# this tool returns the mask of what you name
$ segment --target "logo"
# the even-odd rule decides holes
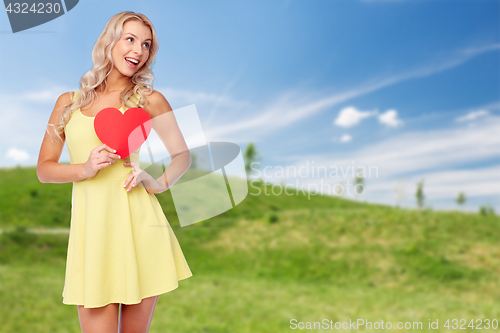
[[[196,106],[192,104],[160,115],[152,119],[154,131],[151,132],[146,141],[146,149],[142,149],[134,159],[141,160],[142,169],[156,179],[162,176],[171,162],[173,171],[177,168],[175,160],[178,151],[167,151],[163,138],[176,139],[174,134],[179,129],[190,153],[191,159],[191,164],[188,170],[175,183],[170,189],[175,208],[181,227],[203,221],[223,213],[233,208],[244,200],[248,194],[247,178],[243,156],[240,148],[237,144],[229,142],[210,142],[206,140],[197,111]]]
[[[4,0],[5,7],[13,33],[23,31],[45,23],[57,18],[63,15],[75,7],[79,0],[72,0],[56,1],[50,0],[46,1],[38,0],[40,1],[26,0],[18,1]]]

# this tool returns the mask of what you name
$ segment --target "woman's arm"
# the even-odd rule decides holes
[[[183,136],[179,128],[173,112],[171,106],[163,95],[157,91],[153,91],[153,93],[148,97],[149,103],[145,108],[152,118],[152,127],[160,138],[167,150],[171,158],[171,162],[166,169],[163,175],[155,180],[160,184],[154,188],[145,187],[149,193],[160,193],[168,189],[174,185],[189,168],[191,164],[191,155]],[[127,187],[132,179],[130,177],[125,184]]]
[[[91,151],[91,155],[86,163],[76,164],[62,164],[58,162],[60,158],[64,145],[65,139],[65,133],[61,134],[62,142],[54,133],[52,142],[50,134],[56,129],[52,126],[47,126],[40,150],[36,171],[38,178],[41,183],[66,183],[79,181],[94,176],[98,170],[109,165],[117,155],[112,153],[112,149],[105,145],[100,146]],[[71,99],[70,92],[62,94],[58,99],[49,120],[49,124],[57,124],[66,104],[70,103]],[[99,154],[101,150],[106,150],[105,154]]]

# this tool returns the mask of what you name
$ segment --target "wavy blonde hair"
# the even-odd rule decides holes
[[[150,28],[152,37],[152,41],[149,50],[149,58],[139,71],[132,76],[128,85],[120,95],[122,106],[135,107],[143,108],[150,102],[144,97],[150,95],[153,91],[153,85],[154,75],[150,67],[154,64],[155,58],[159,48],[155,30],[151,22],[145,15],[129,11],[125,11],[115,15],[109,20],[94,46],[92,53],[93,67],[81,78],[78,97],[64,106],[64,110],[61,115],[59,121],[56,125],[48,124],[56,128],[51,134],[56,133],[60,140],[62,141],[60,134],[64,132],[66,125],[70,119],[73,112],[79,108],[93,102],[97,99],[97,95],[96,91],[103,91],[107,85],[106,78],[110,73],[113,68],[113,63],[111,55],[111,51],[121,37],[123,32],[123,25],[130,20],[135,20],[144,24]],[[129,102],[129,97],[139,94],[139,100],[136,105]]]

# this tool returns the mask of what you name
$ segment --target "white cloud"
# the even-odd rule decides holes
[[[211,93],[207,93],[200,91],[193,91],[176,89],[166,88],[154,88],[163,94],[169,102],[174,109],[184,107],[188,105],[195,104],[199,107],[201,105],[209,104],[210,105],[215,104],[219,104],[224,105],[230,108],[240,109],[245,106],[248,106],[249,102],[235,100],[225,95],[220,95]]]
[[[17,162],[20,162],[28,160],[30,156],[29,155],[26,151],[15,148],[11,148],[7,151],[6,156],[6,157]]]
[[[500,166],[497,161],[500,154],[500,136],[496,135],[500,130],[500,116],[480,120],[477,127],[468,127],[427,131],[416,131],[402,134],[380,142],[369,145],[352,152],[338,153],[333,157],[331,153],[296,156],[288,160],[296,161],[289,166],[283,164],[283,168],[299,169],[314,165],[317,171],[320,166],[329,170],[336,167],[345,170],[349,167],[362,166],[368,171],[370,167],[375,167],[372,171],[371,176],[366,178],[367,190],[364,199],[375,202],[394,204],[397,184],[403,179],[410,185],[405,193],[410,205],[414,205],[415,183],[425,177],[425,190],[429,201],[438,200],[448,202],[450,207],[454,207],[454,199],[460,191],[464,191],[467,196],[474,197],[479,201],[487,197],[498,196],[500,192]],[[469,167],[471,163],[495,162],[496,165],[479,167],[474,169]],[[315,184],[321,189],[320,178],[305,178],[303,182]],[[330,183],[330,188],[341,180],[328,176],[322,183]],[[346,172],[348,179],[352,172]]]
[[[346,134],[344,134],[340,139],[341,142],[348,142],[352,140],[352,137],[350,135]]]
[[[345,127],[351,127],[358,124],[362,119],[375,115],[377,111],[360,111],[353,106],[349,106],[342,109],[334,122],[335,125]]]
[[[486,116],[490,114],[489,111],[485,110],[480,110],[476,111],[473,111],[468,113],[467,115],[459,117],[455,119],[458,122],[471,121],[476,119],[480,117]]]
[[[350,164],[352,160],[359,164],[367,166],[374,165],[380,170],[380,174],[385,177],[391,177],[415,173],[424,173],[434,169],[442,169],[455,168],[460,165],[467,164],[472,161],[477,162],[490,160],[496,158],[500,155],[500,139],[492,134],[500,129],[498,120],[495,125],[478,128],[469,128],[462,130],[447,130],[432,132],[411,133],[365,147],[336,160],[317,158],[317,160],[323,160],[326,165],[340,164],[345,165]]]
[[[248,114],[248,116],[239,117],[235,119],[228,119],[228,117],[219,117],[217,126],[213,126],[206,131],[207,139],[215,141],[248,142],[249,139],[255,142],[266,136],[305,118],[311,117],[316,114],[330,109],[334,106],[349,100],[410,79],[429,76],[461,65],[472,58],[483,53],[500,49],[500,43],[491,43],[482,46],[465,48],[457,51],[444,61],[435,62],[402,72],[388,77],[375,80],[370,80],[350,90],[321,98],[314,96],[304,96],[304,91],[291,91],[282,95],[273,103],[267,106],[261,107],[256,106],[238,110],[240,114]],[[248,133],[252,134],[250,138]]]
[[[497,158],[500,154],[500,136],[494,134],[500,132],[500,117],[496,117],[487,121],[482,122],[481,126],[464,128],[442,129],[430,131],[417,131],[405,133],[380,142],[369,145],[347,155],[342,159],[333,160],[327,159],[328,163],[332,164],[336,162],[348,163],[352,160],[365,165],[378,165],[380,171],[388,176],[413,172],[423,172],[429,169],[455,167],[464,164]]]
[[[388,126],[393,127],[397,127],[403,124],[403,123],[397,116],[397,111],[392,109],[383,113],[378,116],[379,122]]]
[[[13,94],[9,94],[8,98],[15,102],[20,101],[24,102],[25,101],[31,101],[39,103],[48,103],[54,106],[57,99],[61,94],[66,92],[76,90],[67,87],[57,86],[51,86],[53,87],[45,88],[40,90],[34,91],[30,91],[18,92]]]

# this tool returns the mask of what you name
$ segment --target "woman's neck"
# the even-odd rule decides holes
[[[101,94],[108,94],[118,92],[124,91],[123,90],[127,87],[119,88],[115,86],[110,85],[109,83],[106,85],[103,83],[99,89],[97,89],[97,92]]]
[[[126,89],[130,82],[131,77],[127,77],[122,75],[114,68],[102,84],[99,91],[104,94],[112,93],[113,92],[120,91],[120,92]]]

